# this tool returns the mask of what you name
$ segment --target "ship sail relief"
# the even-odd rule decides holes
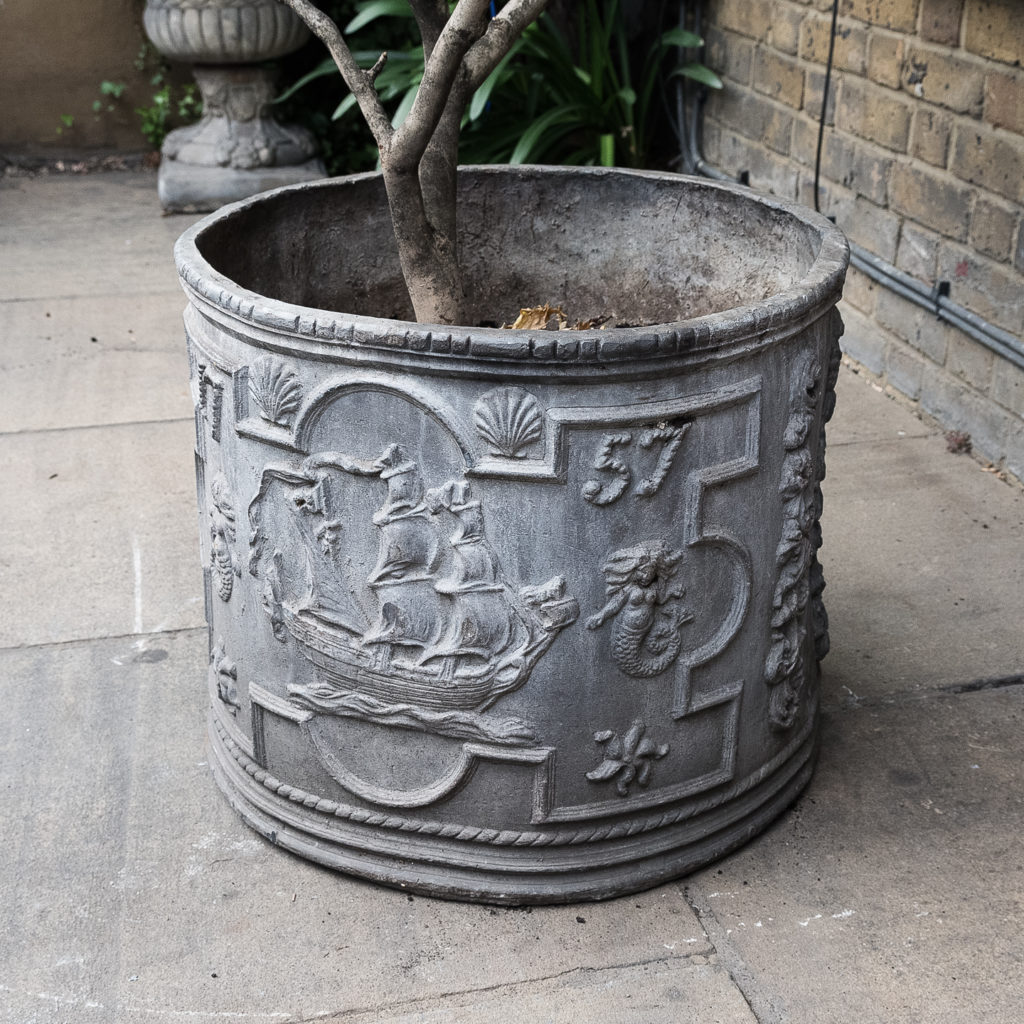
[[[467,479],[452,480],[428,490],[419,467],[399,444],[391,444],[372,462],[333,452],[312,455],[297,469],[268,466],[249,511],[252,528],[250,573],[268,579],[263,603],[272,621],[282,622],[317,671],[317,695],[363,694],[389,703],[435,709],[484,709],[525,682],[533,668],[560,631],[576,621],[579,609],[559,575],[538,586],[515,587],[503,574],[498,557],[486,537],[484,504],[473,496]],[[274,545],[269,531],[282,529],[281,509],[288,504],[308,527],[299,531],[307,548],[306,566],[310,577],[302,594],[288,594],[272,571]],[[338,482],[374,477],[386,485],[385,500],[368,525],[348,521]],[[368,526],[376,533],[377,559],[367,578],[351,579],[351,560],[344,557],[342,538]],[[355,625],[353,614],[339,615],[329,595],[351,595],[364,586],[376,601],[375,619],[367,630]]]

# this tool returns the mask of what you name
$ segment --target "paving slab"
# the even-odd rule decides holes
[[[419,1003],[395,1012],[333,1016],[327,1019],[353,1024],[492,1024],[496,1019],[513,1024],[721,1024],[757,1024],[756,1018],[726,971],[721,967],[689,961],[660,962],[598,971],[582,969],[543,982],[453,996],[432,1004]]]
[[[171,246],[194,217],[161,218],[152,173],[0,181],[0,374],[0,462],[5,468],[0,576],[8,600],[0,628],[0,818],[6,839],[0,847],[0,1021],[99,1024],[186,1020],[296,1022],[319,1016],[362,1024],[529,1022],[814,1024],[823,1021],[1018,1024],[1023,1003],[1022,726],[1024,719],[1024,496],[964,456],[950,456],[938,432],[844,367],[829,441],[823,549],[833,649],[824,666],[825,718],[820,768],[806,796],[768,832],[731,857],[681,883],[596,906],[499,910],[415,898],[328,872],[264,843],[229,810],[210,777],[204,723],[206,657],[194,498],[191,414]]]
[[[897,440],[909,437],[936,436],[939,431],[916,417],[895,399],[884,392],[880,386],[858,372],[848,360],[844,360],[836,385],[837,400],[834,415],[827,428],[828,447],[830,451],[841,445]]]
[[[0,463],[5,467],[4,487],[0,489],[0,516],[5,534],[0,550],[0,573],[8,599],[0,623],[0,646],[52,643],[91,637],[149,633],[200,625],[203,621],[202,578],[198,552],[198,518],[195,510],[194,425],[192,420],[0,435]]]
[[[141,651],[125,638],[0,651],[0,698],[6,711],[0,724],[0,801],[7,839],[0,849],[0,900],[6,911],[0,938],[0,1018],[13,1021],[80,1021],[118,1024],[165,1019],[303,1020],[318,1015],[378,1011],[414,1001],[444,1000],[450,996],[556,979],[551,998],[563,1021],[577,989],[584,1003],[600,1008],[602,985],[611,993],[609,1006],[703,1006],[706,1020],[745,1021],[742,1001],[721,971],[707,970],[713,949],[677,885],[601,905],[513,910],[421,899],[322,870],[262,841],[241,823],[214,787],[208,764],[204,717],[205,633],[193,629],[151,639]],[[525,992],[526,1006],[544,1005],[543,985]],[[627,973],[650,964],[650,992],[630,987],[649,972]],[[590,973],[625,967],[627,974],[566,976],[584,966]],[[645,1021],[641,1015],[595,1016],[595,1020]]]
[[[824,661],[827,699],[849,699],[959,684],[1022,672],[1024,664],[1024,492],[984,471],[970,457],[950,455],[941,436],[832,445],[830,437],[822,530],[825,540],[821,555],[826,581],[825,601],[830,619],[832,654]],[[862,415],[872,416],[876,408],[893,415],[891,402],[869,390],[857,402]]]
[[[188,382],[188,366],[181,315],[186,301],[176,283],[173,266],[167,266],[170,289],[136,297],[129,302],[113,302],[108,295],[0,302],[0,374],[4,382],[4,400],[0,405],[0,433],[193,417]]]
[[[858,1024],[978,1024],[1018,1024],[1024,1004],[1024,771],[1020,739],[1024,725],[1024,686],[968,694],[906,699],[900,703],[839,710],[825,716],[820,763],[811,786],[796,807],[756,842],[687,881],[687,890],[723,960],[738,966],[746,994],[762,1024],[854,1021]]]
[[[175,240],[197,217],[191,215],[162,217],[156,192],[156,174],[149,172],[120,172],[106,174],[0,178],[0,250],[17,255],[6,259],[0,281],[0,300],[35,299],[50,301],[55,297],[102,295],[130,297],[174,287],[175,275],[171,254]]]

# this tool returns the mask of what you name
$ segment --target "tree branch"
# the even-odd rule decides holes
[[[471,91],[475,91],[509,51],[516,40],[530,23],[537,19],[549,4],[550,0],[512,0],[491,20],[486,32],[468,51],[463,62],[469,74]]]
[[[384,51],[380,55],[371,68],[365,73],[371,84],[375,83],[376,79],[386,66],[388,59],[388,52]]]
[[[292,9],[307,26],[327,47],[347,86],[355,97],[365,120],[382,152],[391,146],[394,134],[389,118],[380,100],[373,83],[382,66],[381,61],[368,73],[358,66],[337,25],[309,0],[280,0]]]
[[[417,165],[424,152],[448,102],[451,90],[465,55],[470,48],[487,31],[486,14],[490,0],[459,0],[438,39],[430,58],[425,65],[423,78],[411,109],[404,123],[396,130],[390,155],[396,169]]]
[[[446,0],[408,0],[409,4],[419,28],[423,44],[425,61],[429,59],[448,18],[448,9]]]

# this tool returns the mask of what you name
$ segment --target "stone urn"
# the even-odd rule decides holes
[[[191,228],[177,244],[196,414],[196,459],[209,640],[210,729],[216,778],[233,806],[264,837],[302,856],[348,873],[432,895],[511,904],[598,899],[641,889],[688,872],[750,839],[790,805],[811,777],[816,748],[819,660],[829,648],[818,553],[825,424],[833,409],[847,243],[833,224],[803,208],[735,186],[667,174],[600,169],[472,168],[460,171],[460,235],[475,324],[503,324],[523,306],[550,302],[583,317],[610,316],[606,328],[564,331],[412,323],[379,176],[364,175],[278,190],[224,209]]]
[[[158,187],[162,207],[169,212],[204,211],[275,187],[325,176],[312,135],[304,128],[279,124],[270,113],[274,95],[272,73],[258,63],[291,53],[306,41],[309,32],[291,9],[275,0],[147,0],[143,18],[147,35],[162,54],[171,59],[195,64],[194,73],[203,101],[203,114],[200,122],[169,132],[162,147]]]

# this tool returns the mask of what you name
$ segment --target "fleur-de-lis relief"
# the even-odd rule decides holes
[[[211,544],[210,559],[217,582],[218,594],[224,602],[229,600],[233,590],[234,577],[240,574],[240,569],[234,565],[230,546],[236,536],[236,514],[227,481],[223,474],[217,474],[211,485],[211,498],[213,506],[210,510],[211,526]]]
[[[543,415],[536,397],[521,388],[508,387],[495,389],[484,394],[474,406],[473,421],[477,431],[490,447],[491,453],[509,458],[522,458],[527,448],[542,437]]]
[[[645,789],[650,781],[652,770],[652,761],[665,757],[669,751],[669,744],[658,744],[646,736],[646,725],[637,718],[623,737],[610,730],[599,731],[594,734],[594,741],[604,746],[604,759],[596,768],[586,774],[586,778],[593,782],[604,782],[614,779],[616,791],[620,797],[628,797],[632,783]]]
[[[279,360],[266,356],[254,361],[248,372],[248,384],[250,395],[258,407],[262,418],[278,426],[289,427],[302,402],[302,389],[294,369]]]

